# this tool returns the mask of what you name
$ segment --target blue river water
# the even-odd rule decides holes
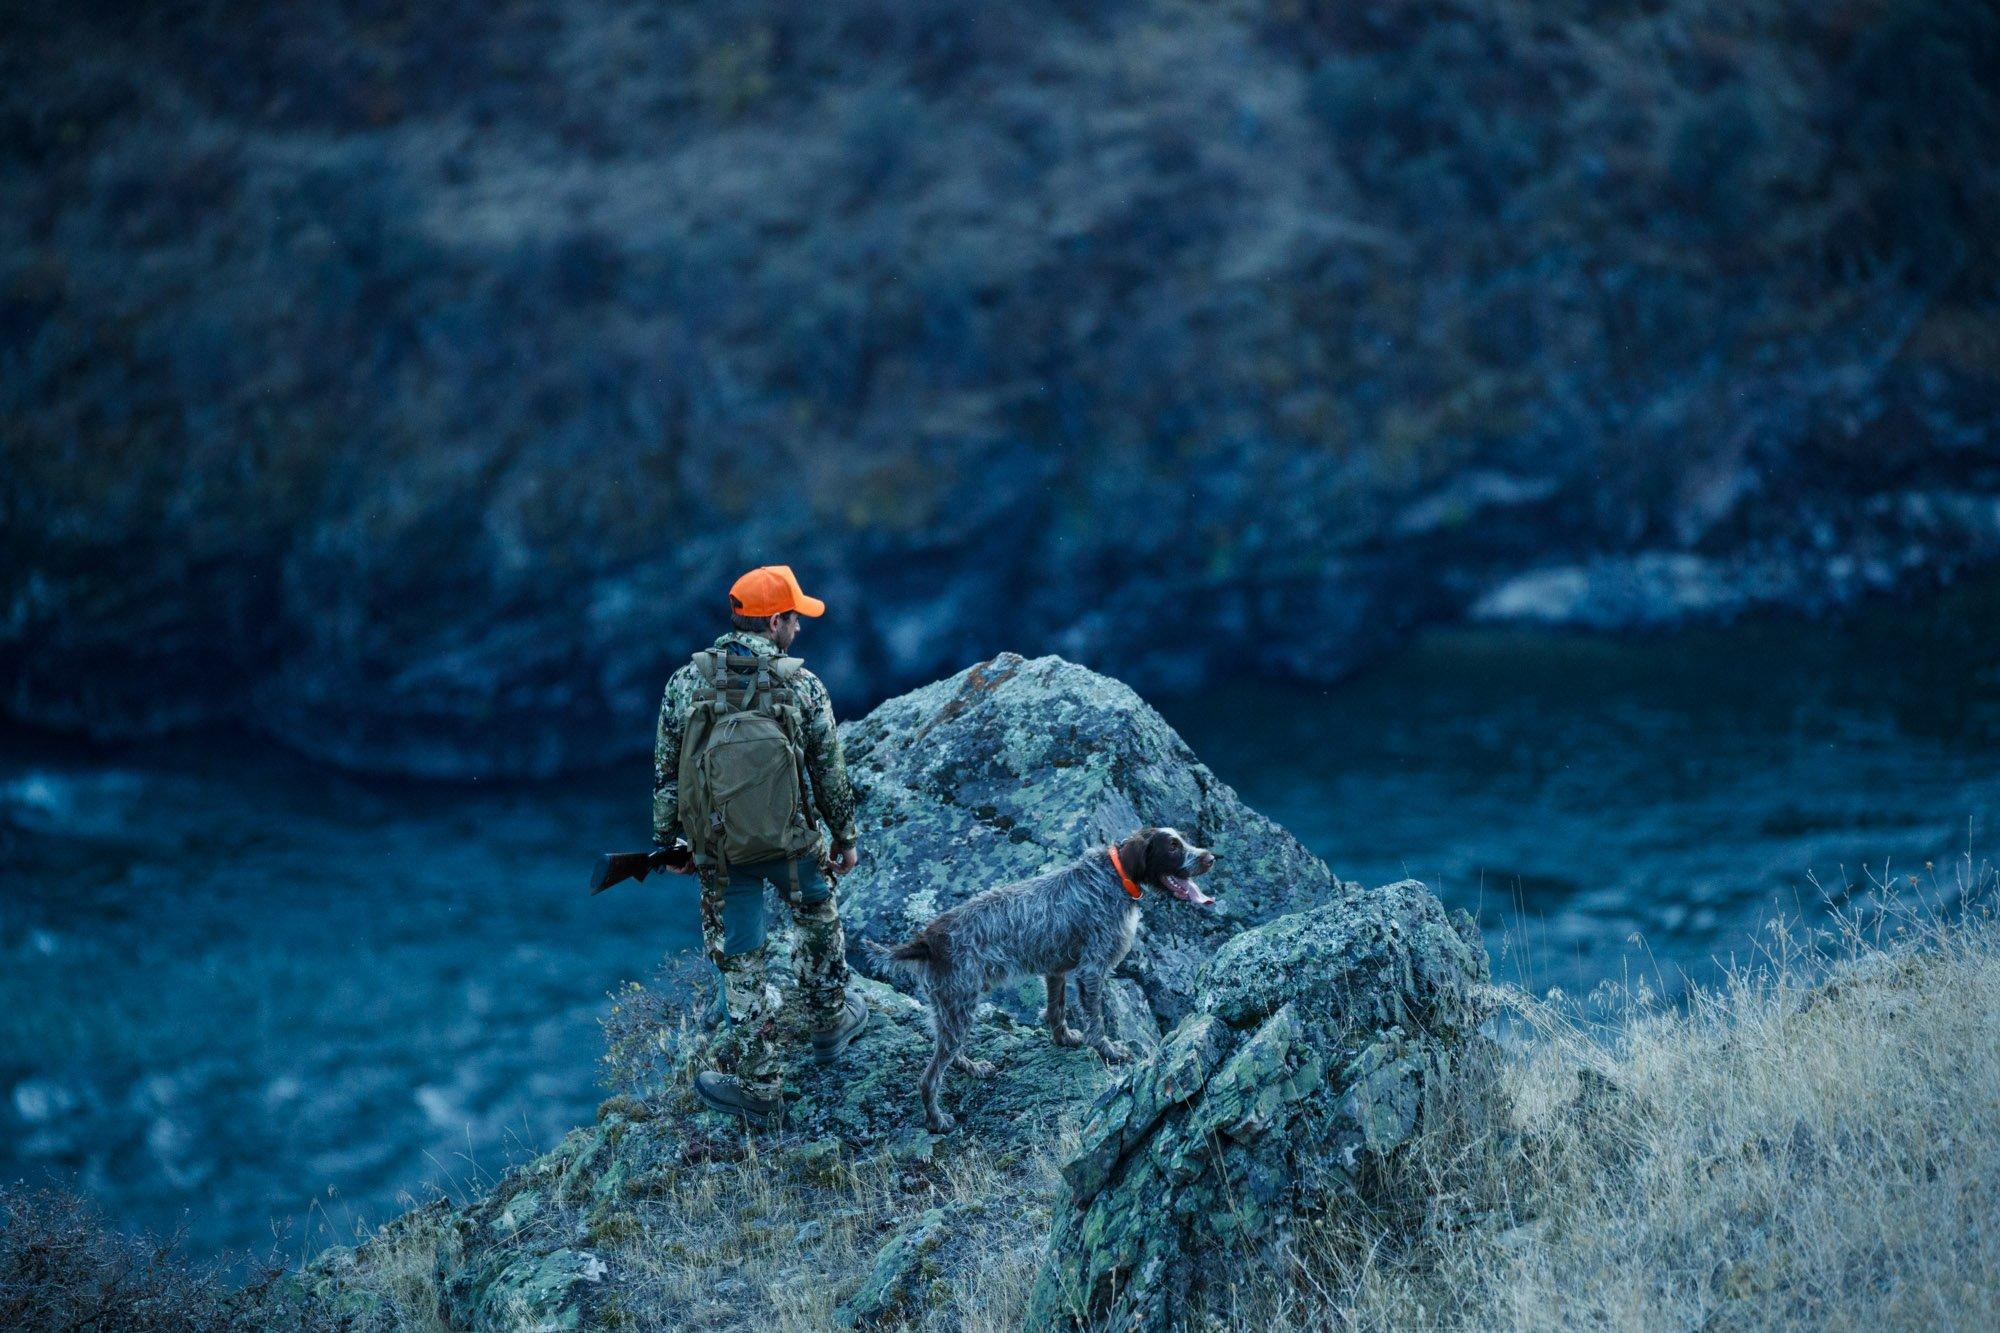
[[[645,839],[647,762],[564,783],[443,786],[355,780],[241,738],[190,739],[105,750],[16,736],[0,743],[0,1179],[62,1180],[98,1200],[118,1226],[164,1232],[185,1224],[191,1253],[319,1248],[438,1190],[462,1194],[592,1116],[606,994],[697,939],[686,881],[653,881],[591,899],[581,885],[594,851]],[[2000,810],[2000,644],[1990,591],[1829,627],[1781,622],[1632,641],[1464,630],[1434,633],[1350,683],[1326,691],[1247,679],[1162,709],[1213,769],[1352,880],[1421,877],[1479,916],[1503,979],[1573,992],[1638,975],[1668,995],[1754,953],[1760,926],[1773,912],[1819,920],[1892,879],[1949,908],[1964,866],[1985,863]]]

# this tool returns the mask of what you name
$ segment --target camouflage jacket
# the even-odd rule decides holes
[[[829,696],[823,683],[810,671],[801,669],[794,679],[794,688],[806,720],[805,757],[815,805],[837,847],[856,844],[855,805]],[[685,724],[701,680],[693,662],[684,665],[668,680],[656,729],[653,811],[654,840],[657,846],[670,846],[682,834],[679,817],[678,769]],[[718,637],[713,647],[738,655],[781,656],[776,644],[759,635],[734,631]]]

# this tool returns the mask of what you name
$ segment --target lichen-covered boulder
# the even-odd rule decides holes
[[[555,1333],[584,1328],[588,1288],[603,1282],[610,1266],[594,1252],[563,1247],[534,1257],[531,1261],[503,1264],[491,1281],[479,1285],[477,1299],[469,1304],[469,1317],[462,1326]]]
[[[1004,1212],[998,1201],[959,1199],[923,1211],[900,1225],[877,1251],[869,1273],[856,1291],[836,1309],[836,1321],[843,1328],[884,1326],[927,1306],[946,1304],[938,1287],[976,1263],[989,1242],[995,1219]]]
[[[1296,1221],[1368,1199],[1380,1165],[1417,1135],[1446,1075],[1479,1079],[1487,1047],[1476,1031],[1486,1015],[1487,960],[1470,918],[1452,919],[1422,883],[1405,881],[1373,890],[1343,884],[1322,904],[1243,933],[1218,950],[1202,973],[1194,1008],[1155,1053],[1094,1102],[1065,1171],[1072,1202],[1059,1207],[1048,1254],[1031,1302],[1030,1327],[1170,1328],[1250,1262],[1275,1264]]]
[[[1150,894],[1138,943],[1119,972],[1138,985],[1129,1005],[1114,994],[1113,1009],[1145,1007],[1166,1026],[1188,1012],[1198,969],[1230,934],[1324,898],[1333,882],[1325,866],[1283,829],[1249,808],[1203,764],[1156,711],[1123,683],[1054,656],[1029,660],[1005,653],[939,682],[890,700],[842,732],[857,793],[864,860],[840,887],[854,965],[908,985],[857,946],[860,938],[899,939],[951,906],[986,888],[1046,870],[1149,824],[1175,826],[1218,853],[1218,864],[1202,883],[1218,904],[1206,909]],[[1158,1035],[1113,1022],[1121,1036],[1152,1046]]]

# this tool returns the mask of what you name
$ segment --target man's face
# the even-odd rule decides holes
[[[786,612],[771,619],[771,640],[782,650],[787,650],[797,635],[802,617],[796,612]]]

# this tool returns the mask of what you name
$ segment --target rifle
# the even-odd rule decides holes
[[[672,848],[652,850],[648,852],[606,853],[599,858],[591,879],[592,896],[628,879],[643,881],[651,873],[684,867],[692,864],[692,853],[687,847],[678,845]]]

